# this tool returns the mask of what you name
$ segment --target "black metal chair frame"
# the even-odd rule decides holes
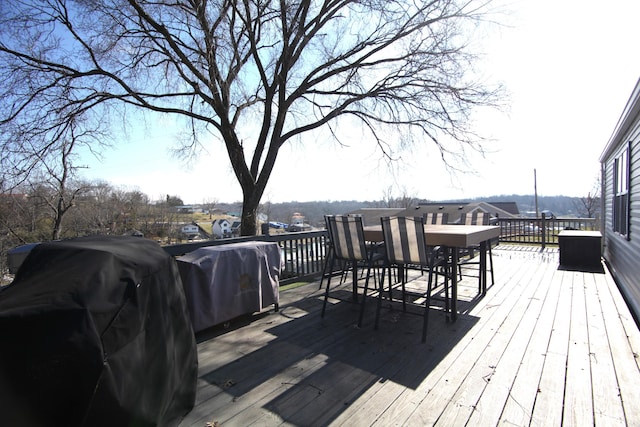
[[[437,279],[441,274],[444,278],[445,304],[445,313],[449,312],[448,276],[447,272],[448,264],[442,256],[439,247],[429,247],[424,238],[424,217],[382,217],[381,222],[384,239],[385,255],[385,265],[379,282],[378,297],[374,329],[378,328],[383,295],[385,295],[384,286],[385,270],[389,272],[391,278],[391,267],[397,267],[400,271],[399,277],[402,290],[402,299],[403,311],[406,312],[406,288],[407,278],[406,269],[408,265],[424,267],[428,270],[427,291],[419,295],[425,297],[423,319],[422,342],[426,341],[429,314],[434,286],[434,273]],[[361,324],[365,303],[363,299],[361,306],[359,325]],[[389,280],[389,300],[392,301],[392,287],[391,280]]]
[[[328,216],[325,215],[325,227],[327,231],[328,237],[326,241],[326,247],[327,245],[325,260],[322,273],[321,278],[319,285],[319,289],[322,289],[322,285],[325,278],[329,279],[329,277],[335,275],[334,267],[331,263],[334,256],[333,244],[331,234],[331,229],[328,222]],[[345,262],[341,260],[341,265],[339,269],[341,283],[344,281],[348,272],[345,268]],[[331,264],[331,270],[328,269]]]
[[[457,268],[460,279],[462,279],[462,267],[469,265],[478,265],[479,292],[482,292],[481,280],[480,261],[475,259],[475,252],[479,251],[479,247],[475,246],[458,251],[458,264]],[[490,214],[482,212],[477,212],[475,216],[471,213],[467,214],[462,214],[460,220],[461,225],[490,225]],[[491,276],[491,284],[495,285],[494,275],[492,253],[492,243],[487,241],[487,246],[489,269]]]
[[[328,270],[327,281],[321,317],[325,316],[326,306],[330,292],[330,286],[334,265],[336,261],[350,264],[353,276],[352,293],[352,300],[356,303],[358,299],[357,286],[358,277],[357,270],[359,264],[363,263],[367,270],[365,281],[364,294],[366,295],[371,274],[371,270],[377,262],[383,260],[383,255],[365,242],[362,218],[357,216],[326,216],[325,218],[331,242],[331,256],[328,265]]]

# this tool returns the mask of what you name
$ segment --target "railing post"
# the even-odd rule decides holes
[[[542,227],[539,228],[542,230],[542,249],[544,249],[546,245],[547,241],[547,217],[543,211],[542,213]]]

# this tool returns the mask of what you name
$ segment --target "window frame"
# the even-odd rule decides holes
[[[619,234],[629,240],[630,216],[630,164],[631,142],[629,141],[614,159],[613,166],[613,185],[612,228],[614,232]]]

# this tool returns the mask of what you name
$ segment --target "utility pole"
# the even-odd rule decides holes
[[[537,179],[536,170],[534,167],[534,192],[535,208],[536,218],[540,217],[539,216],[538,202],[537,185]]]

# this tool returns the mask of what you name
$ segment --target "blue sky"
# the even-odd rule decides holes
[[[477,131],[492,138],[485,156],[471,155],[467,159],[475,171],[452,175],[443,167],[433,146],[422,146],[404,154],[393,175],[381,160],[373,145],[364,143],[343,148],[320,139],[283,147],[263,200],[272,202],[326,200],[380,200],[392,187],[392,193],[434,200],[510,194],[530,194],[534,187],[534,168],[537,172],[537,188],[540,195],[584,196],[593,189],[599,172],[598,160],[640,75],[640,57],[637,45],[637,20],[640,15],[640,2],[633,0],[610,0],[606,4],[593,0],[504,1],[511,13],[502,21],[505,25],[486,34],[479,42],[486,56],[479,67],[488,77],[502,82],[510,93],[510,106],[507,112],[483,114],[477,118]],[[167,194],[180,196],[187,204],[208,201],[232,202],[241,200],[242,196],[221,143],[214,141],[206,144],[207,152],[189,164],[171,156],[175,133],[172,122],[151,117],[145,124],[129,129],[127,140],[106,151],[102,163],[87,157],[83,159],[90,167],[84,174],[85,178],[105,180],[116,186],[143,191],[153,199],[162,199]]]

